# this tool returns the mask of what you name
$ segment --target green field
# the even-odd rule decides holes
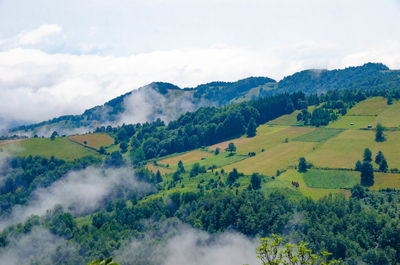
[[[381,97],[372,97],[360,102],[348,111],[348,115],[363,115],[376,116],[383,112],[387,107],[387,102],[385,98]]]
[[[98,153],[82,146],[71,141],[65,137],[58,137],[53,140],[46,138],[32,138],[21,141],[8,144],[2,147],[4,150],[16,155],[21,156],[41,156],[49,158],[53,156],[56,158],[63,159],[68,161],[90,155],[95,156],[99,156]]]
[[[286,169],[287,167],[295,165],[300,157],[306,154],[311,152],[316,143],[308,142],[293,142],[286,143],[280,143],[273,147],[263,152],[255,154],[256,156],[247,158],[247,159],[228,166],[224,167],[225,171],[230,171],[234,168],[246,174],[250,174],[255,172],[271,176],[275,174],[277,170]]]
[[[251,138],[243,137],[236,139],[228,141],[223,142],[209,147],[210,150],[215,150],[217,147],[223,150],[228,147],[229,142],[233,142],[237,148],[237,153],[246,155],[250,152],[261,153],[262,149],[266,151],[278,145],[284,143],[286,138],[290,141],[296,137],[310,132],[316,128],[306,127],[294,127],[272,126],[262,125],[257,128],[257,135]]]
[[[105,147],[109,146],[114,143],[114,139],[107,134],[103,133],[92,133],[94,134],[89,134],[79,135],[69,136],[68,139],[74,142],[96,149],[100,149],[101,146]]]
[[[380,113],[376,119],[374,120],[374,124],[380,123],[387,127],[393,127],[398,128],[400,125],[400,102],[396,101],[393,101],[393,104],[387,107],[384,111]]]
[[[371,150],[374,158],[378,151],[382,151],[386,158],[389,166],[389,168],[400,168],[400,159],[399,155],[400,145],[400,131],[391,131],[385,132],[387,140],[384,142],[375,142],[375,131],[357,130],[346,130],[337,136],[330,139],[322,144],[313,152],[306,155],[306,158],[316,166],[320,167],[339,168],[353,168],[357,160],[362,160],[363,153],[365,148],[369,148]]]
[[[332,128],[353,129],[368,128],[368,125],[375,125],[374,120],[375,122],[376,116],[354,116],[346,115],[341,117],[337,120],[331,123],[326,127],[328,128]]]
[[[332,170],[319,170],[311,169],[303,174],[303,178],[307,186],[312,188],[335,189],[347,188],[351,188],[355,185],[360,183],[359,176],[359,172],[352,171]]]
[[[303,175],[295,170],[290,169],[278,177],[274,178],[276,179],[265,184],[263,188],[264,192],[266,192],[270,189],[288,189],[295,190],[299,192],[305,196],[311,197],[313,199],[318,199],[323,197],[329,194],[335,194],[339,193],[343,194],[348,197],[350,196],[350,191],[342,189],[330,189],[312,188],[307,186],[303,178]],[[297,188],[292,185],[292,181],[299,182],[299,187]]]
[[[320,142],[325,141],[337,135],[343,131],[342,129],[321,128],[319,128],[315,129],[317,130],[311,131],[312,132],[297,137],[293,139],[293,141],[312,142]]]

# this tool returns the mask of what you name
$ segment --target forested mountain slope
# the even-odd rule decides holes
[[[11,134],[50,136],[52,131],[56,131],[60,134],[71,134],[87,132],[103,125],[110,125],[114,126],[129,123],[152,121],[159,119],[167,122],[176,118],[188,111],[193,111],[205,106],[223,106],[231,103],[244,101],[272,95],[301,91],[306,94],[321,93],[334,89],[343,90],[391,89],[400,87],[400,70],[391,70],[383,64],[368,63],[362,66],[348,68],[340,70],[305,70],[286,77],[278,82],[272,79],[264,77],[252,77],[234,82],[216,82],[200,85],[194,88],[186,88],[182,89],[172,84],[159,82],[153,83],[115,98],[102,105],[87,110],[81,115],[69,115],[56,118],[36,124],[20,126],[10,130]]]

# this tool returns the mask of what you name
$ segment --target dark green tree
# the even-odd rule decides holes
[[[383,172],[387,172],[388,170],[388,166],[387,162],[385,158],[383,158],[380,163],[379,166],[379,170]]]
[[[235,147],[234,143],[230,142],[232,143],[229,143],[228,148],[225,150],[231,153],[232,155],[235,151],[236,153],[236,145]]]
[[[378,142],[382,142],[386,140],[383,132],[384,131],[384,127],[380,124],[378,123],[376,127],[376,136],[375,141]]]
[[[364,161],[363,165],[362,163],[361,174],[361,185],[368,187],[373,186],[374,184],[374,172],[373,167],[371,163],[367,161]]]
[[[254,137],[256,134],[256,127],[257,127],[255,119],[253,118],[254,117],[250,118],[247,128],[247,136],[250,137]]]
[[[182,173],[186,172],[185,171],[183,164],[184,163],[180,160],[178,163],[178,170]]]
[[[52,133],[50,138],[52,139],[50,140],[54,140],[58,135],[59,134],[55,131],[53,131],[53,133]]]
[[[363,161],[366,162],[371,162],[372,160],[372,154],[369,148],[365,148],[363,156]]]
[[[359,159],[356,163],[355,168],[356,171],[361,171],[362,167],[362,164],[360,160]]]
[[[305,158],[303,157],[302,156],[299,160],[298,167],[298,171],[301,172],[306,172],[307,170],[307,163]]]
[[[256,190],[261,188],[261,178],[259,174],[257,173],[253,173],[250,180],[252,189]]]
[[[159,170],[157,170],[155,177],[156,183],[159,183],[163,181],[161,174]]]
[[[393,99],[392,95],[389,94],[387,100],[387,105],[392,105],[393,103]]]
[[[385,160],[385,158],[382,152],[380,151],[379,151],[376,156],[375,159],[375,163],[379,165],[384,158]]]
[[[121,153],[126,153],[127,152],[128,144],[126,142],[122,142],[120,143]]]

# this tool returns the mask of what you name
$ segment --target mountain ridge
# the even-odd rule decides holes
[[[81,115],[65,115],[35,124],[18,126],[9,130],[11,134],[39,134],[47,136],[54,130],[59,131],[60,134],[74,134],[92,130],[99,126],[151,121],[159,118],[167,122],[188,111],[194,111],[201,107],[210,106],[222,107],[226,105],[256,98],[301,91],[307,94],[320,94],[333,89],[346,90],[358,89],[363,90],[376,88],[383,89],[389,89],[400,86],[400,71],[390,69],[382,63],[367,63],[363,65],[332,70],[322,69],[310,69],[301,71],[285,77],[279,81],[266,77],[250,77],[233,82],[215,81],[193,87],[181,88],[173,84],[165,82],[153,82],[147,85],[123,94],[104,103],[86,110]],[[145,116],[142,109],[148,112]],[[144,116],[137,119],[137,116]]]

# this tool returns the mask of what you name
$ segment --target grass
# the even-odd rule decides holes
[[[290,126],[294,126],[302,124],[301,123],[297,121],[297,116],[300,111],[294,111],[293,113],[284,115],[277,118],[273,120],[268,122],[267,124],[270,125]]]
[[[243,137],[236,139],[228,141],[223,142],[216,145],[210,146],[209,149],[213,150],[217,148],[217,147],[223,150],[228,147],[229,142],[233,142],[237,149],[237,153],[240,154],[246,155],[250,152],[261,153],[261,149],[268,150],[284,142],[287,137],[289,142],[296,137],[310,132],[314,130],[314,128],[308,127],[282,127],[262,125],[257,128],[257,135],[251,138]]]
[[[295,190],[301,192],[305,196],[309,197],[315,200],[323,197],[330,194],[337,194],[341,193],[348,197],[350,196],[350,191],[342,189],[332,189],[312,188],[308,187],[305,182],[301,173],[297,172],[296,170],[290,169],[282,174],[274,180],[267,183],[263,188],[264,190],[273,189],[288,189]],[[299,183],[299,188],[295,188],[292,184],[292,180]]]
[[[197,149],[192,151],[181,154],[177,156],[174,156],[158,161],[159,164],[167,165],[168,164],[172,167],[177,165],[179,161],[182,161],[184,164],[200,160],[203,158],[205,158],[213,156],[213,154],[203,150]]]
[[[247,158],[246,160],[240,161],[231,165],[224,167],[225,171],[230,171],[234,168],[237,168],[237,170],[246,174],[251,174],[254,172],[256,172],[267,175],[274,175],[279,168],[279,170],[288,168],[291,165],[295,165],[300,157],[306,154],[311,152],[316,143],[308,142],[293,142],[286,143],[281,143],[263,152],[257,153],[256,156]]]
[[[164,175],[165,174],[173,173],[176,170],[169,168],[168,168],[161,166],[157,166],[152,163],[148,163],[146,166],[146,168],[150,170],[154,173],[157,173],[155,172],[160,171],[160,173]]]
[[[232,155],[226,152],[221,152],[220,154],[209,157],[202,160],[191,161],[187,163],[184,163],[184,168],[185,166],[186,170],[190,170],[196,162],[200,164],[200,166],[205,166],[206,168],[210,167],[214,165],[218,168],[222,167],[242,161],[248,158],[248,156],[247,155],[243,155],[235,154]]]
[[[69,161],[86,156],[92,155],[93,156],[98,156],[98,153],[73,142],[69,141],[67,137],[57,137],[53,141],[48,138],[32,138],[24,140],[25,141],[15,142],[4,146],[4,150],[16,155],[21,156],[41,156],[49,158],[53,156],[56,158],[67,160]]]
[[[381,150],[386,158],[389,166],[389,168],[400,168],[400,159],[399,155],[400,145],[400,131],[389,131],[385,132],[387,141],[383,142],[375,142],[375,131],[357,130],[346,130],[337,136],[330,139],[324,143],[321,144],[318,149],[311,153],[306,155],[306,159],[318,167],[341,168],[353,168],[357,160],[362,160],[364,149],[369,148],[372,152],[374,158],[377,152]]]
[[[360,102],[354,106],[354,107],[349,110],[348,115],[370,115],[375,116],[383,112],[387,107],[386,99],[382,97],[372,97]]]
[[[378,115],[374,121],[374,124],[380,123],[387,127],[394,127],[398,128],[400,125],[400,102],[394,100],[392,105],[388,105],[386,109]]]
[[[359,172],[352,171],[334,170],[319,170],[311,169],[304,173],[303,174],[303,178],[307,186],[311,188],[335,189],[346,188],[351,188],[355,185],[360,183]]]
[[[337,135],[343,131],[342,129],[321,128],[320,128],[317,128],[317,129],[306,134],[301,135],[293,139],[293,141],[312,142],[320,142],[325,141]]]
[[[353,129],[368,128],[368,125],[374,125],[374,121],[376,118],[376,116],[356,116],[346,115],[341,117],[337,120],[331,123],[326,127],[329,128],[336,128],[349,129]],[[353,125],[350,124],[354,123],[353,124]]]
[[[69,136],[68,139],[74,142],[93,148],[98,150],[101,146],[105,147],[109,146],[114,143],[114,139],[107,134],[103,133],[94,133],[92,134],[85,134],[81,135]]]
[[[374,175],[374,179],[375,183],[374,184],[370,189],[374,190],[378,190],[388,188],[400,189],[400,174],[396,174],[379,172],[375,172]]]

